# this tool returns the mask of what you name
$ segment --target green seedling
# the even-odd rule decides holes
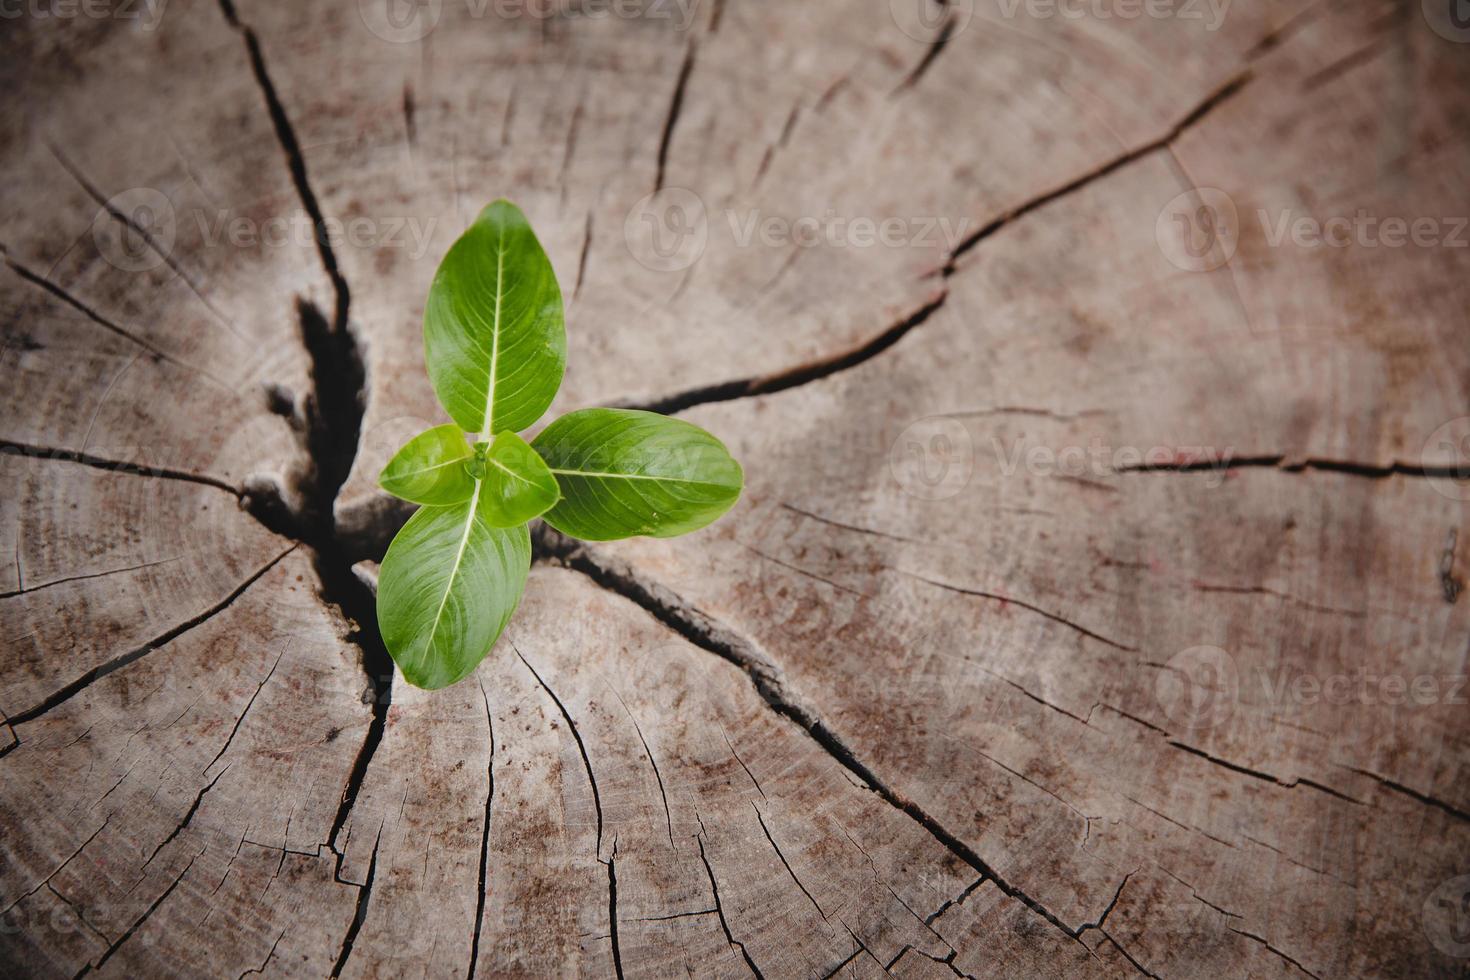
[[[516,609],[527,580],[532,555],[528,522],[538,517],[565,535],[598,542],[635,536],[673,537],[700,529],[724,514],[737,501],[744,482],[741,468],[715,436],[685,421],[636,410],[597,408],[572,412],[552,422],[529,443],[517,434],[538,422],[551,404],[565,374],[566,344],[562,299],[553,269],[521,210],[503,199],[488,206],[447,252],[430,287],[424,321],[425,359],[430,382],[453,423],[426,430],[405,444],[382,471],[378,482],[387,492],[421,506],[396,535],[381,565],[377,599],[378,623],[387,649],[410,684],[427,689],[444,688],[466,677],[488,655]]]

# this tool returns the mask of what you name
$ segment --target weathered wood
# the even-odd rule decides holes
[[[1464,535],[1470,250],[1445,239],[1470,208],[1470,59],[1411,3],[1235,2],[1221,19],[1008,14],[1009,4],[948,4],[928,44],[904,34],[905,4],[713,2],[635,18],[577,6],[425,4],[434,29],[385,25],[379,5],[172,2],[148,29],[121,16],[21,17],[0,41],[4,331],[0,487],[0,781],[0,974],[226,976],[1460,976],[1469,810]],[[582,545],[540,528],[535,568],[513,625],[473,678],[435,694],[395,681],[370,622],[374,564],[405,512],[374,488],[375,473],[403,438],[444,419],[423,374],[419,316],[438,257],[482,204],[503,194],[526,208],[565,286],[571,353],[557,410],[617,402],[675,411],[721,435],[746,468],[746,495],[726,519],[690,538]],[[1434,243],[1304,245],[1272,240],[1282,218],[1352,216],[1436,220]],[[661,267],[640,237],[641,201],[657,190],[703,212],[703,250]],[[741,237],[754,221],[904,218],[903,240],[869,246]],[[1236,211],[1229,262],[1179,253],[1172,219],[1224,194]]]

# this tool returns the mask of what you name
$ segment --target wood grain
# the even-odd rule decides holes
[[[0,405],[0,976],[237,976],[1462,977],[1470,808],[1465,539],[1469,305],[1470,59],[1414,3],[1237,2],[1211,16],[1099,16],[1124,5],[948,4],[916,39],[907,3],[761,4],[745,0],[633,7],[432,3],[393,23],[380,5],[172,0],[155,21],[107,14],[15,18],[3,40]],[[396,679],[372,623],[375,564],[407,512],[375,488],[376,472],[404,439],[444,419],[423,374],[420,317],[436,261],[481,206],[503,195],[526,209],[567,298],[570,369],[553,411],[613,403],[677,413],[721,436],[748,474],[742,502],[715,526],[687,538],[584,545],[537,526],[535,564],[516,620],[473,677],[433,694]],[[1229,253],[1180,251],[1205,202],[1224,215]],[[670,258],[651,251],[645,215],[701,233]],[[1292,238],[1301,219],[1338,222],[1339,244]]]

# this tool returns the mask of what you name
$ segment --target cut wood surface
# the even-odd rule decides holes
[[[3,375],[0,450],[0,976],[1427,977],[1470,973],[1470,571],[1470,37],[1431,2],[1009,3],[1005,2],[356,3],[172,0],[11,17],[0,40]],[[422,304],[439,258],[483,205],[500,196],[525,209],[563,283],[569,371],[552,412],[612,403],[679,414],[724,439],[747,473],[742,501],[713,527],[681,539],[582,544],[537,526],[530,583],[512,625],[472,677],[431,693],[395,678],[372,615],[376,563],[408,511],[376,488],[376,473],[405,439],[445,420],[423,371]]]

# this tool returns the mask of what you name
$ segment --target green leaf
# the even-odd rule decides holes
[[[494,528],[484,518],[488,496],[484,483],[477,480],[473,497],[455,505],[421,508],[396,535],[384,559],[379,575],[377,610],[381,635],[393,658],[410,684],[427,689],[441,689],[466,677],[489,652],[517,607],[529,572],[530,542],[527,527]]]
[[[467,500],[474,492],[474,481],[465,464],[474,457],[472,451],[459,427],[453,424],[440,426],[424,431],[404,445],[381,472],[378,482],[384,490],[404,500],[427,505],[448,505]]]
[[[615,409],[588,409],[568,414],[549,425],[532,443],[556,475],[563,497],[545,516],[545,521],[564,533],[588,540],[609,540],[639,535],[670,537],[702,528],[726,512],[737,500],[743,484],[742,470],[718,439],[691,423],[647,412]]]
[[[560,490],[556,479],[540,456],[519,436],[511,432],[501,432],[495,436],[483,460],[484,471],[481,513],[491,526],[506,527],[522,524],[543,513],[553,506],[560,497]]]
[[[535,422],[552,402],[565,370],[566,346],[561,294],[551,265],[520,209],[501,199],[486,207],[472,226],[452,246],[439,266],[428,296],[424,324],[426,366],[433,388],[450,417],[463,429],[485,439],[495,432],[523,430]]]

